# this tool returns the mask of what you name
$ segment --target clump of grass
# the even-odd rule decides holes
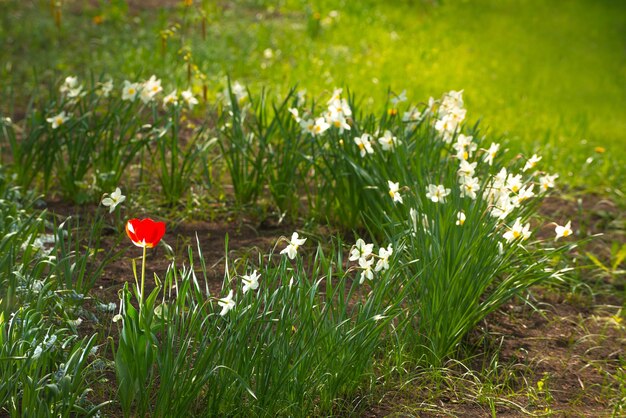
[[[359,292],[354,269],[345,269],[342,257],[341,242],[337,242],[329,258],[319,246],[306,263],[299,256],[292,262],[286,257],[277,258],[272,252],[260,258],[255,266],[245,262],[235,266],[228,263],[222,295],[210,295],[197,278],[194,260],[200,260],[200,270],[206,279],[205,262],[199,247],[195,256],[189,248],[189,267],[177,268],[173,264],[152,293],[144,298],[138,296],[139,310],[132,307],[129,289],[123,290],[121,341],[115,349],[121,400],[126,415],[150,413],[155,416],[170,416],[175,413],[188,414],[196,413],[213,415],[239,413],[265,416],[323,414],[331,412],[338,399],[353,394],[370,373],[374,354],[399,305],[390,304],[394,284],[401,278],[390,269],[374,284],[366,297]]]
[[[62,416],[66,417],[78,414],[88,416],[95,414],[104,404],[94,405],[89,397],[91,380],[97,373],[91,366],[90,353],[97,348],[97,334],[78,337],[77,330],[82,321],[81,312],[84,295],[77,293],[73,287],[65,288],[62,279],[56,274],[64,270],[54,254],[63,252],[55,235],[43,233],[46,229],[46,215],[37,213],[32,207],[32,197],[21,196],[19,189],[10,187],[5,180],[4,172],[0,172],[0,195],[3,202],[0,212],[0,255],[0,374],[2,381],[0,388],[0,409],[8,416],[17,417],[26,414]]]
[[[555,257],[573,248],[575,244],[556,245],[544,240],[531,241],[531,223],[540,220],[536,215],[538,205],[555,183],[557,176],[540,169],[542,157],[535,155],[518,157],[508,161],[500,145],[484,138],[477,127],[464,124],[466,112],[461,92],[451,91],[438,100],[430,99],[428,106],[403,105],[404,96],[393,97],[381,116],[361,112],[350,94],[344,97],[342,89],[337,89],[322,109],[295,101],[297,108],[274,107],[274,117],[264,123],[272,124],[290,115],[301,128],[282,131],[283,142],[302,143],[300,150],[313,169],[308,184],[314,188],[309,214],[347,230],[367,229],[373,238],[391,241],[394,249],[400,249],[407,275],[408,301],[412,307],[412,325],[407,328],[406,338],[415,338],[412,345],[429,364],[439,364],[454,353],[461,340],[476,324],[509,299],[535,284],[551,278],[559,278],[566,272],[554,263]],[[556,227],[556,240],[572,234],[571,224]],[[242,129],[239,141],[252,133]],[[270,191],[274,187],[268,177]]]

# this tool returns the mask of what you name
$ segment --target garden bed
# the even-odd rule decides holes
[[[528,303],[518,298],[487,317],[466,340],[464,350],[467,360],[462,363],[449,362],[442,372],[408,372],[409,379],[387,378],[373,386],[373,390],[346,401],[336,412],[367,417],[400,416],[440,417],[445,416],[489,416],[494,412],[500,417],[514,417],[535,414],[544,415],[599,417],[611,415],[624,392],[622,351],[626,338],[626,330],[619,314],[622,300],[611,292],[611,288],[623,289],[623,284],[598,277],[595,270],[587,270],[578,280],[577,291],[569,287],[537,287],[524,296]],[[231,260],[243,255],[253,258],[259,254],[266,254],[282,239],[289,236],[296,226],[262,222],[224,220],[212,222],[184,222],[167,231],[164,240],[178,248],[188,241],[195,245],[195,236],[209,265],[209,287],[214,295],[222,291],[224,273],[225,237],[229,237],[229,252]],[[542,214],[559,222],[579,217],[588,235],[604,233],[590,242],[586,248],[608,264],[613,242],[625,242],[623,229],[613,227],[623,220],[614,203],[594,195],[578,195],[576,199],[548,198],[539,209]],[[101,301],[119,303],[118,293],[124,282],[134,283],[130,257],[137,257],[138,250],[123,241],[115,247],[124,253],[119,262],[110,264],[96,283],[95,293]],[[59,201],[47,202],[47,210],[60,217],[83,216],[96,210]],[[154,273],[162,275],[170,263],[161,249],[149,258],[149,277]],[[95,387],[93,393],[102,393],[102,402],[115,395],[104,381],[101,388]],[[608,285],[608,292],[594,293],[586,284],[596,289]],[[104,410],[114,416],[122,413],[118,408]],[[546,228],[538,233],[551,237],[552,229]],[[106,373],[108,382],[115,380],[114,373]],[[96,330],[98,326],[85,323],[88,329]],[[111,338],[117,339],[116,329],[112,328]],[[114,239],[110,238],[105,245],[113,244]]]

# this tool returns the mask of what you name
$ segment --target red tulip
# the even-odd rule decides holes
[[[130,219],[126,225],[126,230],[127,234],[131,240],[136,246],[144,248],[151,248],[158,244],[165,232],[165,222],[156,222],[149,218],[145,219]]]

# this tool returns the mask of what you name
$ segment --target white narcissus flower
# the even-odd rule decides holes
[[[457,214],[457,216],[456,225],[461,226],[463,226],[466,220],[466,216],[464,212],[463,211],[459,211]]]
[[[166,108],[170,105],[174,105],[174,106],[178,104],[178,99],[177,90],[175,89],[170,93],[163,98],[163,107]]]
[[[108,79],[106,82],[100,83],[100,87],[99,91],[98,91],[100,95],[106,98],[108,98],[110,94],[114,87],[112,79]]]
[[[288,110],[292,115],[296,123],[300,123],[301,119],[299,115],[299,112],[297,108],[289,108]]]
[[[529,238],[531,234],[530,231],[530,224],[528,223],[522,226],[521,218],[517,218],[512,228],[509,229],[503,236],[507,242],[507,243],[513,241],[517,239],[525,240]]]
[[[507,172],[506,168],[503,167],[493,178],[492,187],[492,189],[502,192],[506,191],[506,187],[505,186],[507,179],[509,175]]]
[[[397,182],[388,181],[389,193],[390,196],[393,200],[395,202],[403,203],[402,197],[399,192],[399,183]]]
[[[82,85],[78,87],[78,88],[70,90],[67,93],[67,97],[71,99],[73,99],[84,96],[86,93],[82,91]]]
[[[140,86],[139,83],[132,83],[125,79],[122,91],[122,100],[127,101],[134,101],[137,97]]]
[[[399,143],[397,139],[389,130],[385,130],[383,137],[378,138],[378,142],[379,142],[383,151],[389,151],[393,150],[398,143]]]
[[[242,84],[237,81],[235,81],[235,82],[231,84],[230,89],[232,93],[235,97],[238,103],[240,104],[246,99],[247,93],[246,89]],[[227,98],[231,98],[227,87],[224,92],[224,96]]]
[[[558,173],[553,175],[549,175],[543,176],[539,178],[540,185],[540,189],[543,191],[547,191],[548,189],[556,187],[555,186],[555,181],[558,177]]]
[[[337,112],[331,112],[327,114],[326,121],[329,125],[333,126],[338,129],[340,134],[344,132],[344,130],[351,130],[350,126],[347,122],[346,118],[343,113]]]
[[[47,118],[46,121],[51,124],[52,129],[56,129],[60,126],[64,124],[69,118],[66,114],[65,111],[63,111],[57,115],[50,118]]]
[[[453,144],[453,148],[457,151],[456,157],[461,160],[466,160],[473,155],[477,148],[477,144],[472,142],[473,138],[472,136],[467,136],[463,134],[459,134],[457,141]]]
[[[445,116],[443,118],[435,122],[435,129],[442,135],[444,142],[449,143],[452,141],[452,136],[456,129],[457,125],[453,119]]]
[[[67,93],[69,91],[77,88],[78,86],[78,78],[75,76],[69,76],[65,78],[64,83],[60,86],[59,91],[63,94]]]
[[[182,92],[181,95],[183,99],[187,105],[190,109],[194,109],[192,108],[199,103],[198,99],[197,99],[193,96],[192,91],[189,89]]]
[[[289,258],[293,260],[296,257],[299,247],[305,243],[307,239],[306,238],[300,239],[298,233],[294,232],[289,243],[286,248],[281,251],[280,254],[287,254]]]
[[[371,135],[364,133],[359,137],[355,137],[354,140],[355,144],[359,147],[361,157],[365,157],[367,153],[368,154],[373,154],[374,152],[373,148],[372,148],[370,140],[371,140]]]
[[[318,136],[322,134],[328,129],[330,128],[330,126],[323,117],[321,117],[316,119],[314,124],[312,128],[312,132],[313,136]]]
[[[306,89],[302,89],[297,92],[297,103],[300,104],[304,103],[306,99],[307,90]]]
[[[459,126],[464,119],[466,114],[466,110],[461,108],[452,108],[445,112],[442,106],[439,111],[439,116],[442,118],[435,122],[435,128],[442,136],[443,141],[447,143],[451,143],[453,139],[453,135],[457,130]]]
[[[355,261],[361,258],[365,259],[371,255],[373,250],[373,244],[366,244],[363,239],[359,238],[356,242],[355,246],[351,250],[349,258],[349,261]]]
[[[463,177],[471,177],[474,175],[476,166],[477,166],[477,162],[471,163],[464,159],[463,158],[460,162],[459,168],[457,171],[458,176]]]
[[[439,102],[432,97],[429,97],[429,100],[427,105],[425,109],[424,110],[424,116],[433,115],[435,114],[435,109],[438,103]]]
[[[101,203],[105,206],[109,207],[109,212],[112,213],[115,209],[117,205],[123,202],[126,198],[121,192],[121,188],[117,187],[114,192],[113,192],[108,196],[103,198]]]
[[[461,178],[460,185],[461,195],[464,197],[468,197],[475,201],[476,198],[476,193],[480,188],[479,179],[475,177],[465,177],[465,176]]]
[[[513,202],[508,194],[500,194],[496,202],[493,203],[493,207],[491,208],[490,215],[497,218],[501,219],[505,219],[515,208]]]
[[[246,293],[250,290],[255,290],[259,287],[259,283],[258,281],[260,277],[260,275],[258,275],[256,270],[254,270],[252,274],[242,276],[242,282],[244,283],[243,290],[244,295]]]
[[[407,101],[406,90],[403,90],[400,94],[393,97],[390,101],[393,107],[397,107],[398,104],[402,102]]]
[[[228,295],[224,298],[222,298],[218,299],[218,305],[222,307],[222,309],[220,313],[220,317],[225,315],[237,305],[233,299],[233,290],[231,289]]]
[[[492,143],[489,149],[485,150],[486,152],[483,158],[483,161],[488,163],[489,165],[493,165],[494,159],[500,147],[500,144],[496,143]]]
[[[522,175],[520,174],[516,175],[512,175],[510,173],[506,181],[506,188],[512,192],[515,193],[519,192],[523,185],[522,180]]]
[[[327,104],[330,104],[337,101],[341,99],[341,95],[343,91],[343,89],[342,88],[338,88],[334,90],[330,99],[328,100]]]
[[[146,104],[153,100],[155,96],[163,90],[161,86],[161,80],[157,79],[155,75],[152,75],[149,79],[142,84],[140,94],[140,98],[144,104]]]
[[[455,123],[457,127],[464,119],[465,119],[467,110],[460,107],[459,108],[455,108],[450,110],[447,114],[446,117],[450,119],[454,125]]]
[[[531,185],[523,187],[520,189],[515,201],[518,205],[522,204],[525,200],[532,198],[535,194],[533,190],[534,189],[534,185],[532,183]]]
[[[378,259],[374,270],[377,272],[383,270],[389,269],[389,258],[393,253],[392,244],[389,244],[387,248],[381,247],[379,250],[379,259]]]
[[[564,226],[561,226],[557,224],[556,223],[555,232],[556,234],[555,241],[562,237],[566,237],[570,236],[573,232],[571,228],[571,221],[567,221],[569,222]]]
[[[534,154],[533,154],[533,156],[529,159],[526,162],[524,167],[522,171],[524,172],[535,167],[538,162],[543,158]]]
[[[373,280],[373,276],[372,265],[374,261],[375,260],[371,258],[366,260],[365,258],[359,258],[359,268],[362,270],[360,276],[359,284],[362,284],[366,278],[369,280]]]
[[[417,107],[413,106],[411,106],[407,111],[403,113],[402,120],[402,122],[408,123],[415,122],[419,121],[419,120],[421,116],[420,112]]]
[[[311,119],[301,119],[299,123],[302,129],[302,134],[307,134],[314,135],[315,120]]]
[[[78,85],[78,78],[75,76],[68,76],[63,83],[59,89],[61,93],[66,95],[69,98],[76,98],[82,95],[82,85]]]
[[[348,102],[346,99],[337,99],[329,103],[328,109],[329,113],[334,113],[342,115],[345,117],[348,117],[352,115],[352,112]]]
[[[462,96],[463,90],[458,91],[451,91],[443,95],[442,101],[439,112],[441,114],[447,114],[457,109],[463,108],[464,104]]]
[[[448,188],[446,188],[442,185],[437,185],[429,184],[427,190],[426,197],[433,202],[438,203],[445,203],[445,198],[450,194],[451,190]]]

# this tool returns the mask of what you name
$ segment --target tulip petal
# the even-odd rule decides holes
[[[149,218],[140,220],[138,219],[132,219],[127,222],[126,228],[127,234],[134,244],[141,247],[152,248],[159,243],[165,233],[165,222],[156,222]]]

